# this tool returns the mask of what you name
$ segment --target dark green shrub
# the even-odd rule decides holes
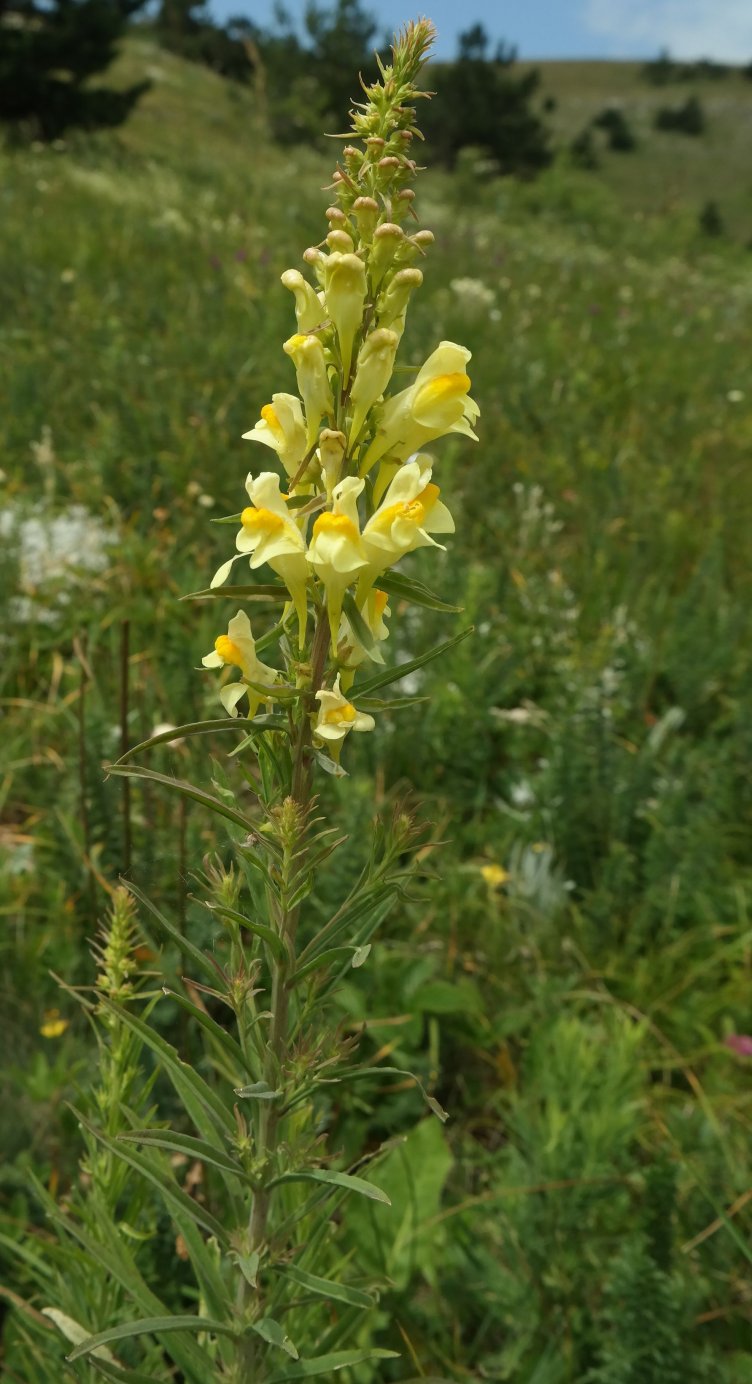
[[[609,147],[613,150],[620,152],[631,152],[636,148],[637,142],[630,125],[624,113],[616,107],[606,107],[595,119],[593,124],[607,133]]]
[[[591,127],[587,126],[573,139],[569,147],[571,161],[577,167],[589,171],[596,170],[600,165]]]
[[[700,211],[698,218],[699,227],[705,235],[716,237],[724,236],[725,231],[725,224],[719,207],[716,201],[712,199],[708,199]]]
[[[662,107],[657,111],[654,122],[657,129],[681,133],[692,136],[700,136],[706,128],[706,120],[704,110],[698,97],[692,94],[683,104],[673,107]]]

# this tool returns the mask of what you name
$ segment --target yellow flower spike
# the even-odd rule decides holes
[[[497,890],[511,878],[510,874],[502,867],[495,863],[480,866],[480,872],[483,879],[491,891]]]
[[[369,411],[385,390],[392,375],[399,338],[398,334],[385,328],[379,328],[367,337],[358,355],[356,374],[350,397],[353,410],[350,432],[353,441],[359,437]]]
[[[365,265],[357,254],[335,252],[330,255],[325,268],[325,298],[327,311],[336,329],[339,344],[344,386],[349,381],[352,359],[352,352],[355,336],[361,325],[367,288]],[[335,234],[345,235],[344,232],[331,232],[330,237]]]
[[[329,429],[322,429],[319,439],[318,457],[325,480],[327,500],[328,504],[332,502],[333,491],[341,476],[342,465],[347,443],[346,437],[342,432]]]
[[[390,485],[382,502],[363,529],[362,544],[368,558],[368,571],[361,576],[358,594],[359,600],[378,575],[396,562],[407,553],[421,546],[442,547],[431,537],[431,533],[453,533],[455,525],[450,512],[439,498],[439,488],[431,482],[432,469],[426,458],[419,456],[414,460],[401,466]]]
[[[226,665],[238,666],[244,680],[268,686],[268,694],[246,685],[246,681],[227,684],[221,688],[219,694],[221,702],[228,714],[234,717],[238,715],[238,704],[245,694],[248,698],[249,707],[248,716],[253,717],[262,701],[267,700],[273,696],[273,685],[278,675],[276,670],[262,663],[257,659],[250,621],[246,613],[240,610],[229,622],[226,634],[216,637],[214,650],[202,658],[202,665],[207,668],[220,668]]]
[[[335,759],[338,759],[342,743],[351,730],[357,733],[371,731],[375,726],[374,718],[368,714],[360,712],[342,694],[339,673],[332,689],[320,689],[315,695],[319,705],[319,711],[313,729],[314,739],[326,746]]]
[[[257,441],[275,450],[288,476],[295,476],[307,450],[307,431],[300,398],[286,393],[274,393],[272,397],[272,402],[263,406],[260,419],[252,430],[242,435],[244,440]]]
[[[324,585],[330,626],[332,652],[336,657],[336,646],[340,623],[344,593],[366,567],[367,561],[360,534],[357,500],[364,487],[364,482],[354,477],[346,477],[333,490],[333,511],[321,514],[315,521],[308,550],[308,562]]]
[[[307,425],[307,448],[315,442],[321,418],[333,414],[333,401],[327,373],[326,358],[321,340],[316,335],[296,334],[284,343],[283,349],[291,358],[295,366],[299,392],[303,400]]]
[[[318,328],[326,318],[325,310],[315,290],[298,270],[291,269],[284,272],[281,277],[282,284],[294,294],[296,319],[299,333],[305,334]]]
[[[478,439],[471,425],[479,415],[479,407],[469,395],[470,381],[465,368],[471,357],[468,349],[444,340],[424,364],[412,386],[387,400],[381,410],[376,435],[361,465],[361,474],[366,474],[373,464],[388,453],[396,458],[404,459],[431,441],[450,433],[461,433],[473,440]]]
[[[304,646],[307,618],[307,586],[309,574],[305,554],[305,541],[300,529],[288,511],[285,499],[280,492],[277,473],[266,472],[255,478],[248,476],[245,486],[252,504],[241,515],[241,528],[236,538],[236,546],[239,554],[250,554],[250,566],[253,571],[266,562],[279,575],[290,593],[298,619],[300,648]]]
[[[411,294],[423,284],[423,274],[419,268],[404,268],[396,273],[383,293],[377,308],[377,316],[382,327],[393,327],[400,337],[404,328],[404,317]]]

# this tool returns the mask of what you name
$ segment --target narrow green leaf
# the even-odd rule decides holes
[[[199,968],[213,980],[217,980],[217,973],[210,959],[181,933],[176,926],[167,919],[147,895],[142,892],[140,888],[131,881],[121,877],[121,882],[139,903],[150,912],[162,930],[178,947],[185,957],[190,957]]]
[[[341,1302],[353,1307],[366,1309],[376,1305],[377,1300],[372,1294],[345,1284],[323,1278],[309,1273],[292,1264],[278,1267],[278,1271],[298,1286],[302,1287],[312,1294],[329,1300]]]
[[[106,1362],[93,1358],[91,1362],[101,1376],[112,1384],[163,1384],[153,1376],[129,1369],[125,1370]]]
[[[240,718],[225,717],[187,724],[164,731],[130,748],[116,762],[117,766],[123,764],[134,755],[160,744],[169,744],[179,739],[184,739],[196,735],[228,731],[246,730],[245,722]]]
[[[336,778],[342,778],[348,776],[347,772],[341,765],[330,758],[320,750],[314,748],[310,751],[316,763],[328,774]]]
[[[213,517],[208,521],[213,524],[222,525],[232,524],[239,525],[241,522],[242,516],[242,512],[238,512],[232,515]]]
[[[259,1252],[254,1250],[246,1254],[230,1250],[230,1258],[237,1264],[246,1280],[251,1287],[256,1288],[260,1258]]]
[[[243,1179],[245,1174],[241,1166],[229,1155],[224,1155],[206,1141],[166,1129],[141,1129],[118,1134],[117,1138],[118,1142],[131,1142],[145,1146],[156,1147],[180,1153],[209,1164],[236,1177]]]
[[[290,599],[286,588],[277,584],[254,584],[256,585],[220,586],[213,588],[208,588],[183,595],[179,600],[186,601],[206,600],[221,598],[248,600],[261,600],[267,602],[287,603]]]
[[[248,732],[246,738],[231,750],[228,757],[235,757],[241,754],[248,746],[256,744],[263,732],[270,731],[275,731],[289,736],[291,730],[288,723],[283,717],[271,715],[258,716],[252,721],[244,721],[243,728]]]
[[[155,1334],[179,1331],[201,1332],[205,1331],[215,1334],[223,1334],[237,1337],[236,1329],[224,1323],[208,1318],[187,1315],[149,1318],[133,1322],[122,1323],[90,1337],[75,1348],[67,1358],[71,1362],[91,1353],[99,1347],[115,1341],[146,1334]]]
[[[283,1095],[283,1091],[273,1089],[264,1081],[259,1081],[255,1083],[235,1089],[234,1093],[237,1097],[242,1099],[275,1100],[279,1098]]]
[[[278,961],[285,961],[287,957],[287,952],[283,941],[274,930],[267,925],[249,919],[238,911],[227,906],[218,904],[206,904],[207,908],[223,917],[235,922],[263,940]]]
[[[271,1318],[266,1317],[252,1323],[251,1329],[267,1342],[280,1348],[284,1351],[294,1360],[298,1360],[299,1356],[297,1349],[284,1329],[279,1323]]]
[[[361,1195],[387,1205],[391,1205],[389,1198],[380,1188],[356,1176],[328,1169],[312,1169],[292,1172],[283,1174],[268,1183],[266,1187],[271,1188],[287,1183],[302,1181],[329,1184]]]
[[[238,1064],[242,1069],[245,1065],[245,1060],[241,1048],[234,1038],[204,1009],[192,1002],[185,996],[167,987],[163,987],[164,994],[173,1000],[186,1012],[212,1037],[234,1064]]]
[[[464,631],[412,660],[386,669],[359,685],[354,686],[351,691],[352,699],[357,703],[359,696],[368,695],[379,688],[399,680],[443,655],[470,636],[474,631],[474,626],[469,626]]]
[[[186,1092],[208,1112],[214,1125],[218,1125],[230,1134],[235,1134],[235,1125],[232,1115],[219,1096],[190,1065],[183,1062],[174,1047],[152,1029],[149,1025],[125,1008],[104,997],[101,1002],[120,1018],[121,1022],[142,1038],[143,1042],[152,1050],[172,1080],[194,1122],[199,1127],[193,1108],[189,1108],[185,1096]],[[214,1128],[215,1138],[220,1138]]]
[[[106,767],[108,774],[120,775],[157,783],[199,804],[215,814],[223,817],[249,832],[253,829],[253,825],[248,818],[227,803],[186,781],[140,767],[128,765],[112,764]]]
[[[128,1148],[123,1141],[111,1139],[102,1131],[93,1126],[72,1104],[70,1108],[76,1118],[98,1142],[123,1161],[127,1163],[158,1189],[169,1208],[175,1207],[190,1217],[223,1245],[227,1243],[227,1233],[219,1221],[198,1202],[192,1198],[180,1188],[175,1179],[162,1165],[158,1165],[142,1155]]]
[[[268,1380],[268,1384],[287,1384],[292,1381],[314,1378],[333,1373],[356,1365],[374,1360],[393,1359],[399,1358],[398,1353],[387,1349],[370,1349],[341,1351],[300,1361],[275,1374]]]
[[[400,710],[426,703],[431,699],[427,696],[414,696],[399,696],[392,698],[380,698],[358,697],[358,709],[370,712],[379,712]]]
[[[414,1082],[430,1109],[444,1124],[450,1117],[437,1100],[428,1093],[419,1078],[412,1071],[395,1067],[375,1066],[367,1068],[359,1068],[317,1079],[317,1085],[337,1084],[386,1075],[395,1075],[409,1078]]]
[[[307,962],[294,972],[289,981],[290,989],[317,970],[343,960],[351,960],[351,964],[355,966],[362,963],[354,960],[361,948],[353,946],[341,946],[324,951]]]
[[[378,577],[378,585],[389,595],[435,611],[447,613],[461,613],[463,607],[445,602],[437,596],[422,582],[401,572],[393,570]]]

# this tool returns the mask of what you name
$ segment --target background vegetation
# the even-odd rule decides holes
[[[752,750],[749,525],[752,518],[749,240],[752,224],[745,164],[752,86],[739,72],[701,87],[707,130],[695,139],[653,128],[657,107],[684,102],[697,79],[663,89],[628,64],[544,64],[536,102],[548,107],[553,163],[533,182],[497,179],[486,148],[424,176],[418,209],[438,238],[412,318],[415,364],[444,336],[473,345],[473,393],[482,406],[482,447],[443,443],[436,476],[451,497],[459,529],[440,565],[440,592],[462,603],[478,634],[419,680],[428,699],[353,749],[346,798],[356,855],[365,845],[373,809],[412,792],[446,844],[426,858],[427,880],[339,999],[343,1024],[365,1028],[364,1049],[421,1075],[453,1117],[446,1127],[421,1118],[413,1087],[357,1095],[332,1110],[332,1143],[346,1152],[406,1134],[379,1170],[394,1213],[350,1220],[348,1232],[372,1274],[388,1284],[372,1335],[403,1354],[377,1377],[639,1384],[749,1380],[750,1052]],[[200,812],[103,777],[122,743],[214,710],[214,687],[194,670],[216,634],[214,613],[177,597],[206,585],[224,550],[208,519],[235,511],[251,452],[237,439],[288,375],[279,344],[289,333],[289,298],[277,281],[319,231],[329,164],[314,147],[272,144],[263,93],[176,56],[143,34],[125,44],[111,83],[151,85],[120,130],[9,149],[0,158],[2,418],[0,901],[3,955],[0,1033],[8,1059],[0,1091],[3,1293],[44,1305],[17,1250],[30,1220],[38,1250],[48,1253],[49,1225],[27,1186],[31,1168],[56,1202],[77,1194],[80,1133],[64,1102],[92,1090],[92,1038],[66,985],[92,984],[90,945],[119,871],[131,876],[193,939],[205,941],[207,922],[192,897],[207,854],[224,848]],[[607,127],[595,125],[596,169],[576,167],[569,144],[610,105],[622,110],[637,138],[629,153],[609,147]],[[27,1317],[12,1306],[4,1320],[3,1361],[8,1379],[38,1379]],[[148,1254],[180,1295],[180,1245],[146,1206]],[[453,632],[453,617],[396,609],[406,648]],[[155,752],[154,768],[209,779],[208,761],[189,743]],[[160,1001],[155,1020],[188,1058],[203,1061],[171,1000]],[[175,972],[178,955],[157,955],[147,932],[138,951],[144,971]],[[699,219],[709,200],[721,209],[724,233],[710,235]]]

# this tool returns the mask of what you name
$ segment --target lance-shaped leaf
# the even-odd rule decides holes
[[[108,773],[154,782],[198,803],[212,812],[243,828],[247,833],[253,829],[253,823],[239,811],[222,800],[186,781],[140,767],[129,765],[113,764],[106,767]]]
[[[398,1353],[387,1349],[370,1349],[341,1351],[300,1361],[271,1376],[266,1384],[285,1384],[289,1382],[325,1376],[356,1365],[376,1360],[394,1359],[399,1358]]]
[[[238,1098],[270,1101],[278,1099],[284,1094],[282,1090],[271,1088],[266,1081],[261,1080],[252,1084],[235,1089],[234,1093]]]
[[[75,1348],[67,1358],[72,1361],[90,1354],[99,1348],[112,1342],[146,1334],[161,1334],[180,1331],[207,1332],[237,1337],[237,1330],[228,1324],[202,1317],[189,1315],[179,1316],[175,1315],[142,1319],[137,1321],[122,1323],[90,1337]]]
[[[428,1093],[421,1081],[414,1073],[408,1070],[390,1066],[376,1066],[355,1069],[316,1078],[316,1085],[338,1084],[345,1082],[352,1082],[384,1075],[396,1075],[413,1081],[431,1110],[443,1124],[450,1117],[437,1100]]]
[[[241,1069],[245,1067],[245,1058],[239,1045],[229,1032],[214,1020],[208,1012],[178,992],[171,990],[167,987],[163,987],[164,994],[171,999],[188,1014],[212,1037],[223,1052],[233,1063],[239,1065]]]
[[[371,1294],[363,1290],[309,1273],[292,1264],[277,1266],[278,1270],[284,1277],[314,1296],[343,1303],[353,1307],[365,1309],[375,1306],[378,1300]]]
[[[311,1169],[291,1172],[283,1174],[268,1183],[266,1188],[271,1188],[288,1183],[301,1181],[328,1184],[346,1191],[350,1191],[387,1205],[391,1205],[389,1198],[381,1189],[359,1177],[330,1169]]]
[[[75,1107],[71,1106],[72,1113],[82,1125],[98,1142],[137,1171],[159,1191],[168,1207],[186,1214],[224,1245],[228,1240],[227,1232],[218,1220],[200,1204],[183,1191],[174,1178],[163,1166],[129,1148],[125,1142],[111,1139],[103,1132],[90,1123]]]
[[[329,949],[310,960],[296,971],[290,979],[289,984],[291,988],[318,969],[335,964],[340,961],[348,961],[353,968],[357,968],[364,964],[370,952],[370,946],[350,945]]]
[[[174,1048],[149,1025],[126,1009],[104,996],[101,1002],[116,1014],[122,1023],[136,1033],[153,1052],[172,1081],[193,1122],[207,1140],[216,1147],[223,1148],[218,1131],[219,1127],[232,1136],[236,1131],[232,1115],[219,1096],[190,1065],[183,1062]],[[202,1111],[208,1115],[208,1120],[202,1118]]]
[[[298,1361],[299,1355],[298,1350],[282,1326],[272,1318],[264,1317],[253,1323],[250,1328],[267,1342],[280,1348],[294,1360]]]
[[[207,903],[206,907],[223,917],[235,922],[264,941],[278,961],[282,962],[287,959],[287,953],[284,942],[278,934],[267,925],[248,918],[238,911],[225,905]]]
[[[474,626],[469,626],[464,631],[412,660],[384,670],[361,684],[356,684],[352,689],[351,694],[355,702],[361,696],[365,696],[402,678],[448,652],[471,635],[474,631]]]
[[[229,1154],[225,1155],[204,1140],[167,1129],[143,1129],[120,1133],[117,1137],[118,1142],[130,1142],[149,1147],[155,1147],[179,1153],[213,1166],[240,1179],[245,1179],[244,1169]]]
[[[357,639],[363,646],[368,654],[378,662],[383,663],[383,656],[379,648],[379,641],[374,636],[372,631],[358,609],[353,594],[347,590],[343,598],[343,610]]]
[[[234,586],[220,586],[204,589],[183,595],[179,600],[184,601],[209,600],[220,598],[226,598],[248,600],[257,600],[275,603],[287,603],[290,599],[287,589],[281,585],[272,583],[268,584],[238,585]]]
[[[399,571],[393,569],[378,578],[378,585],[389,595],[432,610],[447,613],[460,613],[463,607],[445,602],[431,591],[424,583]]]
[[[178,740],[198,735],[241,730],[246,733],[246,725],[242,719],[226,717],[190,723],[161,732],[130,748],[115,763],[120,766],[135,755],[161,744],[170,744]]]

